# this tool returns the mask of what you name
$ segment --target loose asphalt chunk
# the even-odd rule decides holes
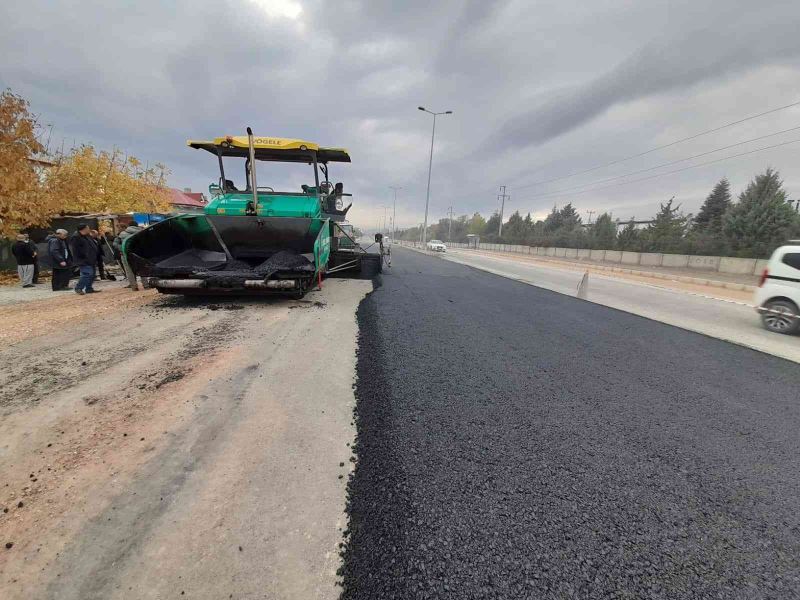
[[[797,598],[800,585],[800,366],[697,334],[401,249],[380,287],[359,306],[356,467],[348,486],[349,523],[341,573],[344,599],[489,598],[715,598],[736,599]]]

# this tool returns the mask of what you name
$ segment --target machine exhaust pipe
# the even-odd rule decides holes
[[[256,173],[254,141],[252,129],[248,126],[247,129],[249,152],[250,174],[253,198],[253,213],[254,215],[258,213],[258,197]]]

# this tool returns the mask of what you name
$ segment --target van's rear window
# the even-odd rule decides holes
[[[785,264],[795,269],[800,270],[800,253],[788,253],[783,256],[782,261]]]

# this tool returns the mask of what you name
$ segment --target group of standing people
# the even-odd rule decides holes
[[[142,229],[134,224],[126,228],[117,238],[110,240],[95,229],[91,229],[88,224],[81,223],[74,234],[70,237],[65,229],[58,229],[47,237],[47,252],[52,265],[52,291],[69,290],[69,282],[76,267],[80,275],[73,291],[81,295],[96,293],[102,290],[94,289],[93,284],[98,274],[101,279],[113,279],[112,275],[106,274],[104,264],[104,247],[108,247],[116,259],[120,259],[121,241]],[[34,287],[38,282],[38,248],[26,234],[19,234],[11,250],[18,263],[18,273],[22,287],[27,288]]]

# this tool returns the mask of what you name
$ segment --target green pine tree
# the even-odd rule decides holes
[[[666,252],[680,252],[690,217],[683,214],[680,210],[680,205],[673,207],[674,196],[665,204],[660,204],[660,209],[654,220],[642,234],[642,239],[645,251]]]
[[[694,220],[694,225],[696,229],[719,233],[722,231],[723,219],[725,214],[731,205],[730,185],[727,179],[723,177],[715,186],[712,191],[706,199],[697,216]]]
[[[778,246],[784,243],[798,226],[798,216],[786,198],[778,172],[768,168],[763,174],[757,175],[740,195],[738,202],[731,207],[724,219],[723,232],[737,255],[751,257],[766,257]]]
[[[622,250],[629,251],[639,251],[641,248],[641,244],[639,231],[637,230],[634,222],[635,218],[633,217],[619,233],[617,237],[617,247]]]
[[[503,238],[507,243],[514,244],[521,244],[524,242],[525,234],[525,227],[524,220],[520,215],[519,211],[515,211],[510,217],[507,223],[504,224],[503,229]]]
[[[609,213],[602,213],[591,227],[591,239],[592,247],[598,249],[614,249],[617,237],[616,232],[616,225],[613,221]]]
[[[544,222],[545,231],[548,233],[552,233],[556,231],[562,227],[563,223],[563,217],[561,213],[554,204],[553,210],[549,213]]]
[[[499,241],[498,233],[500,222],[500,217],[499,212],[495,212],[491,216],[486,223],[485,230],[485,235],[488,241]]]
[[[561,221],[561,227],[566,230],[571,231],[581,225],[581,218],[571,203],[567,203],[560,211]]]

